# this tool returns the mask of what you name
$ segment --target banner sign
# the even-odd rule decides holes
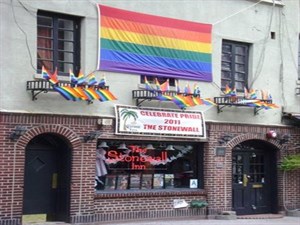
[[[211,37],[212,25],[169,18],[151,15],[119,9],[97,4],[99,17],[99,53],[97,69],[116,72],[132,73],[140,75],[149,75],[196,80],[210,82],[212,81],[212,48]]]
[[[162,110],[158,110],[154,108],[142,108],[127,106],[116,105],[115,109],[116,111],[116,134],[129,135],[161,136],[162,135],[177,138],[206,138],[205,125],[204,118],[202,112],[194,111]]]

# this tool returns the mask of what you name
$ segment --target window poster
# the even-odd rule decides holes
[[[164,176],[165,182],[165,188],[174,188],[174,174],[165,174],[165,178]]]
[[[142,177],[141,188],[144,189],[151,189],[152,187],[152,174],[143,174]]]
[[[140,189],[141,179],[141,174],[131,174],[130,177],[130,189]]]
[[[108,175],[106,176],[105,185],[105,190],[115,190],[116,186],[116,175]]]
[[[116,189],[119,190],[124,190],[128,189],[128,180],[129,176],[127,175],[121,174],[123,175],[118,175],[117,178],[117,185]]]
[[[158,188],[156,189],[163,188],[164,184],[164,174],[154,174],[153,181],[153,188]]]

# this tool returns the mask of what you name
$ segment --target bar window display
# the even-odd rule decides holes
[[[96,154],[96,164],[95,191],[109,191],[132,190],[170,189],[177,188],[196,188],[190,186],[192,180],[197,182],[197,188],[202,188],[203,182],[203,153],[202,144],[154,142],[148,143],[128,141],[122,142],[103,140],[98,143]]]

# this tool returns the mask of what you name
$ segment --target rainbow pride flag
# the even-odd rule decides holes
[[[151,15],[123,10],[102,5],[98,5],[99,21],[99,56],[97,69],[109,71],[131,73],[142,75],[151,75],[204,81],[208,82],[212,82],[212,50],[211,37],[212,25],[186,21],[158,16]]]

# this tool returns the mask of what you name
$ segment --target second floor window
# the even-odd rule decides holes
[[[57,67],[59,75],[67,75],[71,68],[77,75],[80,68],[79,58],[80,54],[79,37],[79,18],[64,15],[45,12],[39,12],[37,19],[37,68],[39,72],[43,66],[49,70],[54,71]]]
[[[236,88],[236,90],[242,92],[247,85],[248,73],[248,58],[249,46],[248,44],[228,41],[224,40],[222,44],[222,57],[221,80],[221,86],[223,90],[227,84],[231,88]]]
[[[176,86],[175,85],[175,79],[173,78],[160,77],[150,76],[146,76],[146,77],[150,84],[155,84],[155,79],[156,77],[158,81],[161,85],[163,83],[169,79],[169,85],[172,87]],[[145,83],[145,75],[141,75],[141,82],[142,84]]]

